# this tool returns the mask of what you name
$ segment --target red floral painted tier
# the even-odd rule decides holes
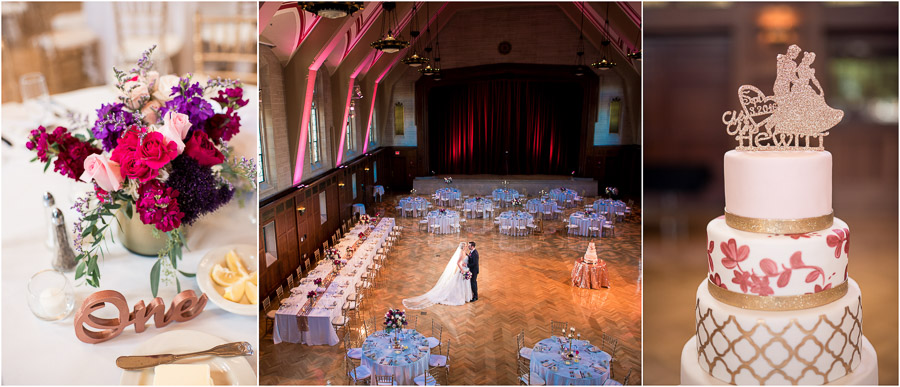
[[[835,287],[847,281],[849,257],[849,226],[836,217],[831,228],[803,234],[766,234],[741,231],[727,226],[723,216],[710,221],[707,228],[708,238],[707,244],[709,281],[732,292],[763,296],[788,296],[815,293]]]

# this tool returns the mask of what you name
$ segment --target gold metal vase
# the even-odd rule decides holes
[[[124,210],[121,209],[116,212],[120,232],[119,237],[123,246],[129,251],[140,256],[153,257],[158,256],[158,252],[166,246],[167,239],[164,233],[159,232],[157,237],[154,236],[154,226],[145,224],[140,220],[140,216],[136,213],[130,218],[125,214]]]

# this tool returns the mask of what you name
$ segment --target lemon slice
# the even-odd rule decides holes
[[[214,282],[219,285],[223,287],[227,287],[232,285],[242,278],[241,276],[227,269],[219,264],[216,264],[210,274]]]
[[[255,271],[251,273],[250,274],[247,278],[248,282],[258,286],[258,271]]]
[[[258,304],[258,289],[257,285],[253,283],[248,281],[245,285],[245,295],[251,304]]]
[[[242,278],[230,286],[226,287],[223,296],[226,299],[230,301],[239,303],[245,292],[246,286],[246,278]]]
[[[249,274],[241,258],[237,254],[233,249],[226,254],[226,262],[229,269],[233,272],[239,273],[241,277],[245,277],[249,275]]]

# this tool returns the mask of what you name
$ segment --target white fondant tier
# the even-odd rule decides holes
[[[746,294],[784,296],[814,293],[836,287],[847,280],[849,260],[849,226],[836,217],[832,226],[825,230],[801,234],[766,234],[741,231],[728,226],[722,216],[711,221],[707,226],[708,241],[707,245],[709,277],[710,281],[730,291]]]
[[[593,242],[589,243],[589,244],[585,254],[582,259],[586,262],[595,263],[598,259],[596,251],[595,244]]]
[[[683,385],[728,385],[728,383],[710,376],[708,372],[701,368],[698,359],[696,337],[693,337],[684,345],[681,357],[681,379],[680,383]],[[862,340],[862,358],[867,359],[858,366],[853,372],[845,376],[827,384],[828,385],[878,385],[878,373],[877,354],[871,343],[863,335]],[[777,384],[773,379],[773,384]]]
[[[703,370],[717,379],[733,384],[823,384],[835,381],[850,373],[862,363],[875,360],[862,357],[862,319],[861,292],[856,282],[848,278],[848,291],[845,296],[827,305],[807,309],[776,312],[744,309],[722,303],[711,297],[706,280],[698,287],[695,314],[697,323],[696,338],[698,355],[695,359]]]
[[[724,155],[724,164],[726,211],[742,217],[766,219],[796,219],[820,217],[832,213],[832,155],[826,151],[741,151],[731,150]]]

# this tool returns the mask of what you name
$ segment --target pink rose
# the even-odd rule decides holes
[[[183,140],[187,135],[191,127],[191,124],[187,115],[172,111],[168,111],[164,118],[164,125],[157,130],[168,140],[176,142],[178,155],[182,153],[185,147]]]
[[[140,108],[145,100],[149,98],[149,90],[146,83],[135,80],[131,80],[124,84],[123,88],[127,98],[126,106],[131,109],[136,110]]]
[[[163,106],[159,101],[151,100],[142,107],[141,112],[143,116],[143,120],[146,124],[150,125],[155,124],[159,121],[159,108]]]
[[[150,132],[145,135],[142,140],[138,152],[143,162],[149,167],[153,169],[158,169],[162,168],[177,156],[177,146],[174,142],[167,140],[160,132]]]
[[[120,172],[120,167],[118,163],[98,154],[91,154],[85,159],[84,164],[85,171],[80,178],[83,181],[88,182],[92,180],[102,189],[106,191],[117,191],[121,189],[123,179]]]

